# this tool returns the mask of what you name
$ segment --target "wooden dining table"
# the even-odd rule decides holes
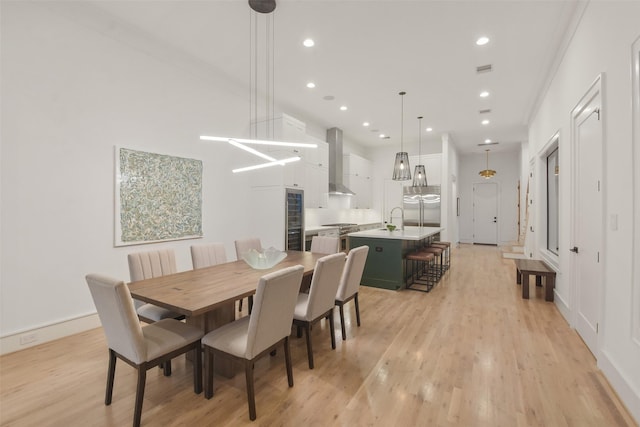
[[[309,252],[287,251],[287,257],[270,269],[254,269],[242,260],[220,264],[200,269],[186,271],[128,283],[133,298],[165,308],[185,316],[186,322],[202,329],[205,333],[235,320],[235,301],[242,299],[255,293],[259,279],[266,274],[291,266],[302,265],[304,269],[304,276],[312,276],[316,261],[324,255]],[[223,361],[216,361],[216,371],[228,377],[233,377],[233,366]]]

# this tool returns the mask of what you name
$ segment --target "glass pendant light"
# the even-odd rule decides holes
[[[398,92],[401,97],[401,148],[400,152],[396,153],[393,175],[392,180],[405,181],[411,179],[411,174],[408,153],[403,151],[403,115],[404,111],[403,104],[403,98],[406,92]]]
[[[413,182],[412,187],[426,187],[427,185],[426,170],[424,164],[418,164],[415,168],[414,173]],[[423,118],[422,116],[418,117],[419,123],[419,150],[418,163],[422,163],[421,160],[421,139],[422,127],[421,122]]]
[[[496,171],[494,170],[489,169],[489,149],[486,149],[486,165],[487,163],[486,169],[479,172],[479,175],[485,178],[485,179],[489,179],[493,177],[496,173]]]

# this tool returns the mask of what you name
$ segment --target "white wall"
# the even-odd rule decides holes
[[[457,198],[459,195],[458,188],[460,184],[458,179],[459,171],[459,155],[454,143],[449,134],[442,136],[442,144],[443,148],[442,153],[442,176],[443,182],[442,187],[447,189],[442,191],[442,225],[445,229],[441,235],[441,239],[455,244],[459,242],[459,222],[457,202]]]
[[[517,187],[520,176],[520,150],[512,150],[501,152],[489,152],[489,167],[497,172],[495,176],[488,181],[498,183],[498,245],[506,244],[517,240],[517,209],[518,200]],[[478,174],[482,170],[486,169],[486,153],[480,154],[461,154],[460,159],[460,165],[458,181],[458,193],[460,198],[459,237],[461,243],[473,243],[473,184],[488,182]]]
[[[81,2],[2,2],[2,73],[1,262],[0,337],[4,339],[31,329],[92,315],[95,310],[83,276],[95,272],[129,280],[126,253],[170,247],[175,249],[179,270],[191,269],[189,244],[224,241],[229,259],[234,259],[233,239],[243,235],[251,205],[247,197],[250,174],[232,175],[229,168],[232,161],[246,162],[245,154],[229,146],[199,141],[199,134],[248,134],[248,93],[220,79],[216,73],[170,49],[99,15],[87,13]],[[114,248],[114,145],[203,160],[203,239],[178,241],[159,244]]]
[[[605,213],[604,245],[604,282],[601,308],[602,312],[596,357],[600,368],[636,419],[640,421],[640,343],[633,339],[633,312],[640,304],[633,303],[632,254],[633,225],[638,226],[638,218],[633,218],[633,201],[629,190],[632,178],[631,55],[631,45],[640,35],[638,20],[640,13],[640,2],[592,2],[588,6],[546,94],[530,125],[529,140],[529,156],[534,159],[554,133],[560,131],[559,154],[562,176],[570,176],[570,113],[599,74],[604,73],[602,112],[604,135],[603,180]],[[567,249],[572,246],[569,233],[571,222],[569,215],[571,198],[569,180],[560,178],[560,275],[556,290],[556,303],[571,324],[573,307],[571,283],[570,254]],[[608,226],[612,215],[617,215],[617,231]],[[534,215],[544,215],[539,208]],[[534,200],[544,194],[534,194]],[[538,240],[536,247],[543,246]]]

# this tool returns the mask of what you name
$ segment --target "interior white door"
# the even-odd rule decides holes
[[[473,209],[474,239],[474,244],[484,244],[497,245],[497,197],[498,191],[496,183],[479,183],[474,185],[473,189],[474,199]]]
[[[573,224],[574,224],[573,249],[575,256],[574,284],[576,292],[575,318],[577,330],[593,354],[597,356],[597,331],[598,333],[600,291],[602,284],[602,272],[603,210],[601,187],[602,165],[602,127],[600,117],[600,97],[598,92],[574,119],[574,163],[575,167]]]

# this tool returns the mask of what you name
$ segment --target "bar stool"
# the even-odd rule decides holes
[[[439,258],[439,266],[434,266],[434,273],[438,280],[444,273],[443,255],[444,249],[440,247],[433,246],[424,247],[420,249],[419,248],[419,252],[429,253],[433,254],[437,258]]]
[[[431,244],[431,246],[435,247],[439,247],[443,249],[444,250],[443,254],[444,258],[444,269],[447,270],[450,268],[450,247],[451,243],[450,242],[440,241],[436,241]]]
[[[412,269],[411,276],[406,284],[406,288],[425,292],[429,292],[437,282],[436,278],[431,272],[435,258],[435,254],[426,252],[416,251],[405,255],[405,263],[412,262]],[[414,287],[414,285],[419,285],[419,287]]]

